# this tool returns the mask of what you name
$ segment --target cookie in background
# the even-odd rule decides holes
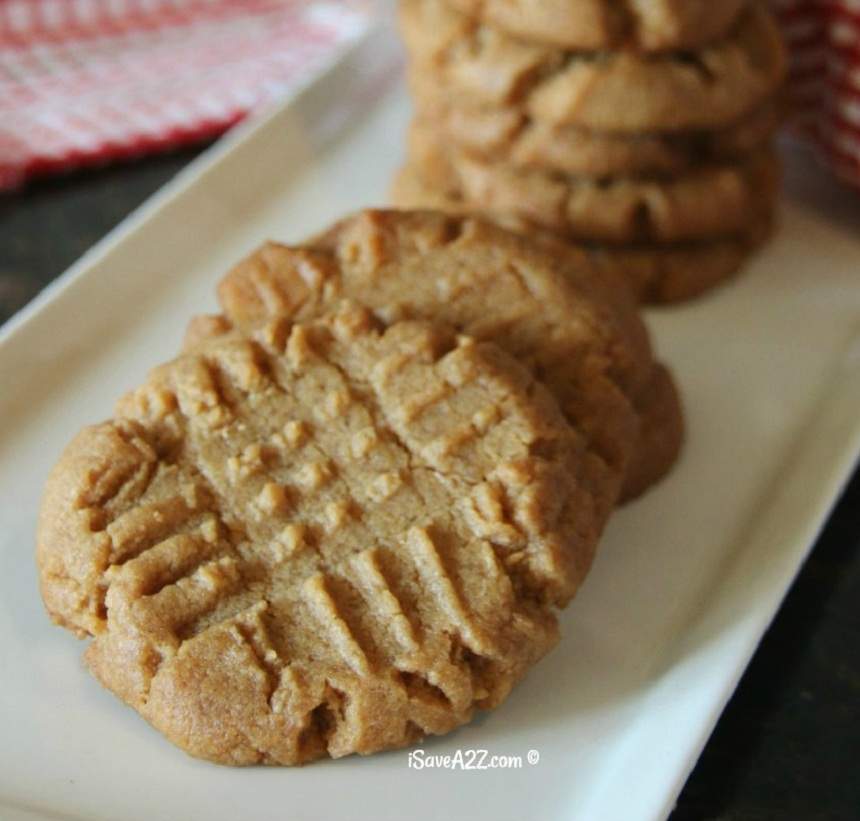
[[[583,248],[602,270],[616,269],[644,302],[677,302],[698,295],[735,274],[769,234],[774,221],[780,176],[772,141],[782,116],[781,90],[786,68],[785,51],[771,14],[758,3],[650,4],[635,19],[604,0],[566,4],[401,0],[401,27],[411,59],[409,77],[417,112],[410,137],[408,165],[397,176],[392,192],[395,203],[407,207],[434,206],[458,212],[485,212],[531,235],[548,233]]]

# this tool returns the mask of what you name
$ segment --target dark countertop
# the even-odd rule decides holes
[[[730,702],[680,798],[671,821],[860,820],[860,559],[860,470],[854,476]],[[20,193],[0,196],[0,323],[9,317],[149,195],[181,169],[197,152],[188,151],[118,167],[39,182]]]

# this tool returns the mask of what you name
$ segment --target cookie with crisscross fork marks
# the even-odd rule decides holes
[[[428,95],[435,98],[444,92],[453,105],[509,108],[539,122],[627,134],[721,128],[752,113],[777,91],[786,74],[786,54],[775,20],[760,3],[750,3],[725,36],[700,50],[645,55],[635,50],[599,51],[574,51],[519,38],[455,10],[448,0],[402,0],[399,6],[402,32],[411,58],[410,85],[418,102]]]
[[[553,392],[568,420],[586,439],[588,454],[582,468],[582,483],[595,497],[602,521],[611,513],[622,488],[627,498],[637,495],[668,471],[679,453],[683,426],[679,401],[671,376],[652,356],[648,335],[622,280],[605,266],[599,271],[583,252],[560,246],[543,247],[487,221],[426,211],[367,210],[344,219],[320,237],[295,247],[269,242],[228,273],[219,285],[219,300],[227,320],[247,333],[278,319],[308,319],[333,309],[343,298],[358,301],[385,317],[438,319],[471,336],[493,342],[527,365]]]
[[[583,453],[583,440],[565,421],[551,395],[517,362],[495,347],[426,323],[403,321],[382,328],[365,309],[345,303],[337,314],[309,323],[277,325],[255,339],[234,334],[219,335],[154,371],[144,385],[120,400],[113,420],[84,429],[71,443],[49,477],[40,517],[38,556],[43,597],[53,620],[92,640],[85,661],[98,679],[182,748],[197,756],[232,764],[288,764],[397,747],[429,733],[444,733],[469,720],[475,707],[492,708],[557,639],[555,610],[571,597],[588,569],[597,537],[592,501],[575,480]]]

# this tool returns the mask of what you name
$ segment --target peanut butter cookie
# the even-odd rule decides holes
[[[451,147],[436,130],[418,123],[410,131],[410,161],[419,174],[449,195],[479,210],[508,214],[579,240],[618,243],[657,242],[668,243],[703,239],[737,233],[773,204],[779,181],[779,165],[772,149],[763,149],[742,162],[698,167],[681,176],[665,178],[612,178],[603,180],[515,168],[485,161]]]
[[[452,4],[465,13],[519,36],[574,50],[626,49],[647,51],[684,50],[699,48],[725,35],[746,4],[745,0],[615,0],[449,0]]]
[[[510,107],[466,107],[448,102],[436,88],[435,95],[425,93],[418,102],[417,128],[437,132],[458,149],[484,161],[503,164],[522,170],[548,172],[598,179],[606,178],[681,175],[704,165],[735,162],[766,147],[780,125],[782,108],[777,101],[770,101],[735,123],[720,129],[662,133],[658,132],[632,134],[596,131],[568,126],[556,126],[524,116],[522,112]]]
[[[496,347],[423,322],[403,321],[382,327],[366,310],[344,303],[337,314],[314,322],[270,324],[255,340],[224,332],[223,323],[211,323],[192,351],[153,371],[146,383],[119,402],[114,419],[85,429],[72,441],[49,477],[40,515],[38,558],[43,598],[53,620],[92,640],[84,657],[94,675],[176,744],[194,755],[225,764],[291,764],[397,747],[468,722],[476,708],[493,708],[557,639],[556,609],[569,601],[589,567],[597,536],[589,495],[575,481],[584,453],[582,438],[567,424],[550,394],[518,363]]]
[[[757,3],[749,6],[725,38],[699,51],[644,56],[631,51],[575,52],[520,40],[457,11],[444,0],[403,0],[401,7],[402,30],[413,60],[410,82],[415,96],[420,102],[428,85],[433,87],[433,97],[445,92],[451,105],[511,107],[516,112],[542,122],[613,132],[645,132],[720,128],[743,118],[765,103],[778,90],[786,72],[786,55],[778,30],[770,14]]]
[[[678,455],[682,434],[681,410],[672,382],[654,361],[646,331],[620,278],[603,265],[599,274],[585,255],[558,245],[546,250],[490,223],[426,212],[367,211],[345,220],[317,240],[296,248],[269,243],[230,272],[219,285],[219,298],[226,318],[247,334],[276,318],[310,318],[330,310],[344,298],[360,302],[386,318],[403,317],[438,319],[471,336],[496,343],[531,368],[552,391],[571,424],[585,436],[588,452],[580,482],[595,499],[601,527],[616,503],[627,473],[632,477],[624,495],[628,495],[664,474]],[[658,404],[672,409],[661,446],[653,449],[638,440],[643,421]]]

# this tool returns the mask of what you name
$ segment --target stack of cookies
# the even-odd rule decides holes
[[[398,205],[485,211],[535,236],[546,233],[583,246],[602,267],[622,271],[642,301],[666,302],[690,298],[735,273],[748,254],[769,234],[780,173],[771,140],[780,120],[779,92],[785,72],[785,53],[773,19],[759,3],[742,0],[664,0],[624,3],[607,0],[401,0],[401,25],[411,57],[409,77],[417,112],[410,134],[409,162],[395,181],[394,196]]]
[[[653,357],[646,331],[625,288],[597,279],[576,249],[546,249],[492,223],[435,213],[369,211],[347,219],[302,246],[269,243],[228,273],[218,288],[222,314],[192,320],[182,352],[118,402],[113,418],[86,428],[73,439],[48,478],[40,515],[37,552],[42,595],[52,619],[91,641],[84,658],[96,678],[182,748],[195,755],[226,764],[289,764],[401,746],[469,722],[476,709],[496,707],[558,638],[557,612],[572,598],[589,570],[601,532],[618,499],[636,494],[669,470],[679,451],[682,417],[671,377]]]

